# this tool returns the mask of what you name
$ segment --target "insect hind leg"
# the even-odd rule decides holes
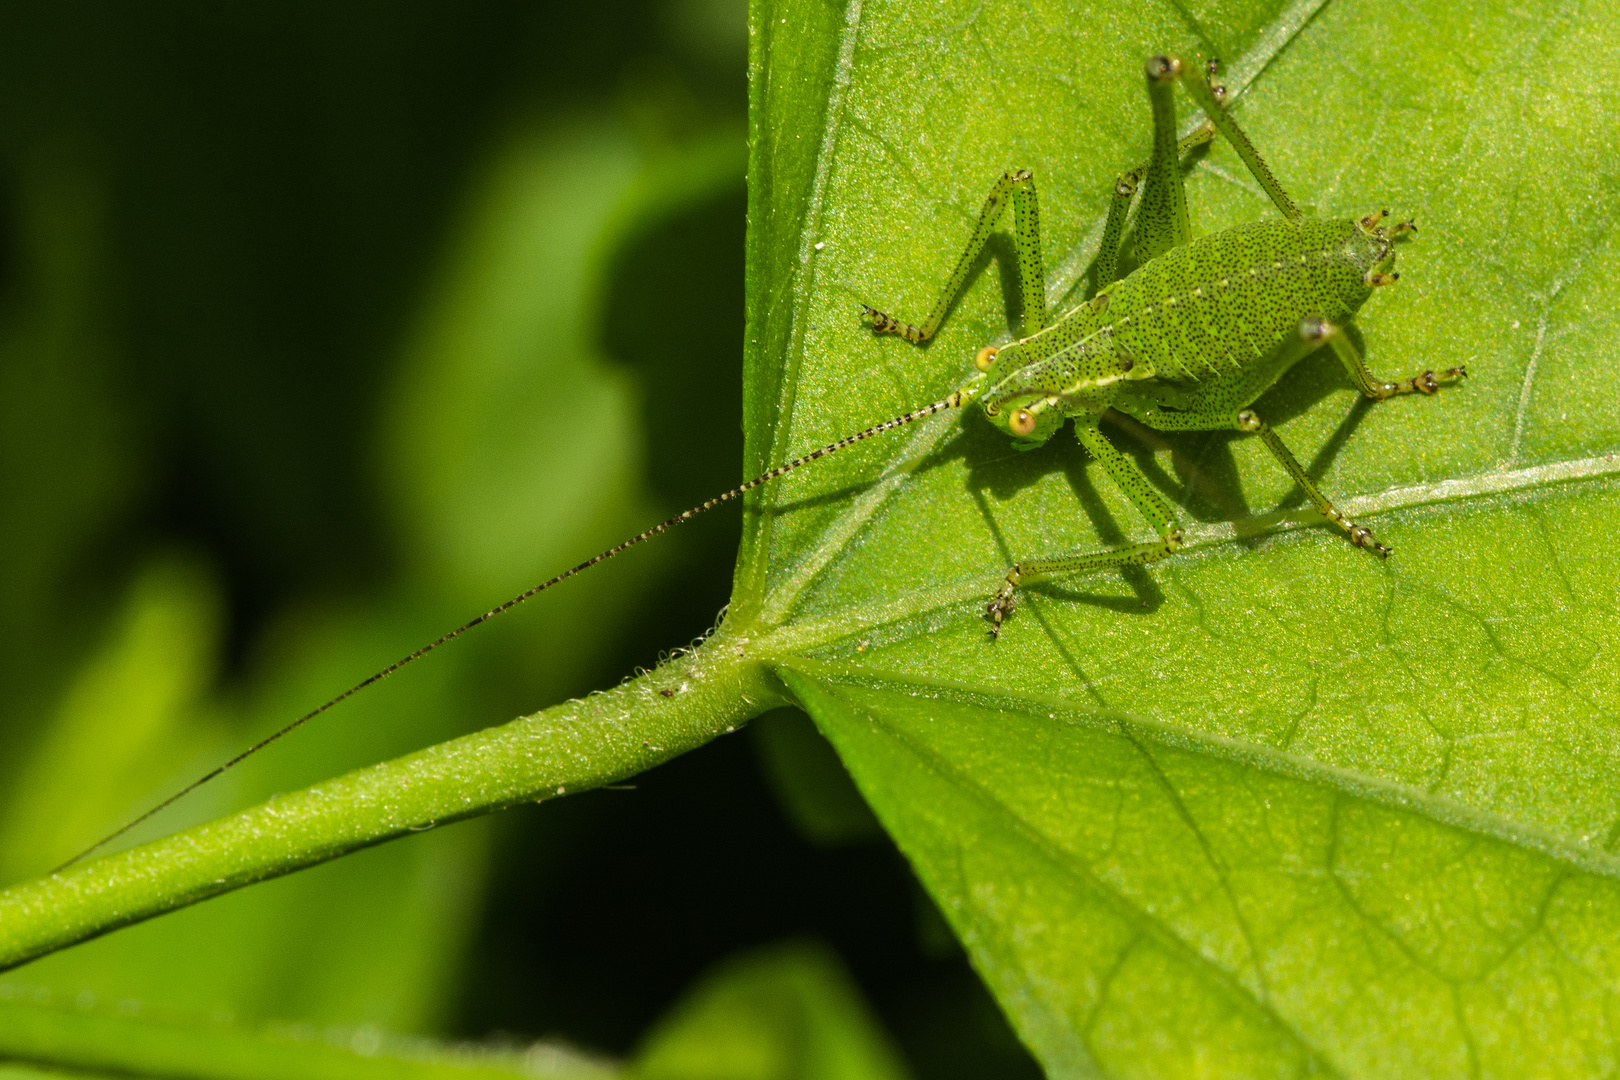
[[[1139,261],[1146,262],[1189,241],[1190,229],[1184,186],[1179,166],[1180,159],[1176,133],[1176,112],[1172,85],[1183,70],[1182,62],[1174,57],[1154,56],[1145,63],[1146,82],[1153,118],[1153,153],[1147,169],[1136,229],[1135,250]],[[1116,187],[1116,196],[1123,189]]]
[[[1224,92],[1209,81],[1206,74],[1191,65],[1178,66],[1178,73],[1184,88],[1237,153],[1253,177],[1288,221],[1301,220],[1301,211],[1287,194],[1253,144],[1227,111],[1223,103]]]

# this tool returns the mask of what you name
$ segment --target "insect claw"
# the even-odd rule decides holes
[[[1370,528],[1366,526],[1346,523],[1349,527],[1348,532],[1350,541],[1354,546],[1370,548],[1381,557],[1387,557],[1393,553],[1391,548],[1376,541]]]
[[[1377,231],[1381,222],[1391,214],[1389,210],[1385,209],[1381,211],[1368,213],[1358,220],[1359,227],[1365,232],[1372,233]]]
[[[861,304],[864,317],[871,321],[874,334],[893,334],[913,343],[920,343],[926,339],[926,335],[917,327],[902,323],[886,313],[865,304]]]
[[[1004,603],[1003,598],[999,597],[987,605],[986,612],[991,621],[989,632],[990,639],[998,639],[1002,622],[1010,611],[1011,606],[1010,602]]]
[[[1011,613],[1015,605],[1017,584],[1021,575],[1020,568],[1015,566],[1009,573],[1001,589],[986,607],[986,613],[991,621],[990,635],[992,639],[998,638],[1002,623]]]

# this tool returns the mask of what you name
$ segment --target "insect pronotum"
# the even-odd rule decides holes
[[[1355,219],[1325,220],[1303,215],[1221,103],[1224,93],[1200,70],[1169,56],[1148,59],[1145,80],[1153,114],[1153,156],[1116,179],[1095,268],[1097,290],[1091,298],[1052,320],[1047,314],[1035,176],[1028,170],[1008,171],[992,186],[977,223],[929,315],[918,325],[907,324],[872,306],[862,308],[874,331],[921,344],[933,336],[1011,203],[1016,264],[1026,336],[1009,344],[978,349],[973,378],[944,398],[834,441],[676,515],[487,611],[368,677],[225,762],[59,867],[84,859],[207,782],[346,699],[479,625],[603,561],[813,461],[906,424],[978,400],[987,418],[1025,448],[1041,445],[1072,419],[1079,440],[1157,532],[1157,540],[1105,550],[1017,562],[986,607],[993,638],[1013,611],[1018,587],[1043,577],[1155,562],[1176,553],[1183,534],[1172,507],[1135,464],[1102,434],[1098,422],[1113,409],[1159,432],[1233,430],[1256,434],[1319,511],[1357,546],[1390,555],[1367,526],[1349,520],[1322,492],[1252,405],[1299,359],[1323,344],[1330,346],[1360,391],[1374,401],[1409,393],[1433,394],[1441,384],[1466,376],[1464,368],[1421,372],[1397,383],[1375,379],[1342,329],[1376,289],[1396,282],[1394,241],[1417,229],[1411,220],[1386,227],[1387,209]],[[1217,136],[1225,137],[1282,215],[1195,238],[1190,233],[1180,162],[1182,153]],[[1193,134],[1177,142],[1173,84],[1179,81],[1208,119]],[[1122,279],[1116,274],[1128,216],[1139,190],[1131,249],[1138,267]]]

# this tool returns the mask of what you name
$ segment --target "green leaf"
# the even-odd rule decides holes
[[[649,1034],[628,1072],[637,1080],[903,1080],[908,1075],[891,1043],[839,959],[822,945],[795,941],[728,959],[701,980]]]
[[[1362,407],[1334,362],[1314,356],[1257,404],[1335,497],[1397,551],[1386,564],[1353,549],[1298,505],[1289,483],[1256,442],[1217,434],[1134,444],[1130,430],[1112,430],[1191,519],[1192,549],[1157,568],[1035,587],[997,643],[988,642],[981,608],[1007,563],[1150,534],[1111,482],[1066,439],[1017,455],[977,417],[948,418],[791,475],[757,523],[761,612],[796,661],[781,670],[937,898],[1018,1029],[1053,1075],[1432,1075],[1602,1072],[1611,1040],[1620,807],[1614,717],[1619,573],[1603,551],[1620,521],[1614,221],[1620,164],[1606,133],[1620,100],[1599,72],[1620,46],[1614,13],[1596,8],[1460,12],[1447,5],[1207,9],[1194,25],[1169,4],[1134,10],[1129,22],[1081,4],[1045,10],[969,5],[853,9],[836,76],[798,277],[789,421],[777,427],[772,463],[943,395],[967,378],[976,346],[1009,339],[1000,262],[992,260],[927,350],[861,333],[857,305],[867,301],[914,322],[928,307],[991,180],[1009,166],[1036,170],[1053,300],[1082,292],[1111,175],[1147,155],[1149,127],[1139,63],[1156,50],[1218,52],[1246,91],[1234,112],[1293,194],[1334,217],[1390,206],[1423,227],[1401,254],[1402,282],[1370,303],[1358,323],[1372,368],[1391,377],[1465,361],[1474,377],[1437,398]],[[1268,214],[1266,202],[1228,148],[1218,145],[1188,178],[1195,227],[1207,231]]]
[[[621,1074],[614,1064],[550,1042],[499,1048],[449,1044],[419,1037],[399,1038],[372,1026],[346,1029],[279,1025],[256,1030],[224,1021],[204,1022],[192,1017],[156,1013],[128,1001],[100,1002],[89,992],[81,992],[71,1006],[54,1001],[46,990],[19,993],[8,985],[0,995],[0,1059],[52,1066],[52,1072],[33,1072],[0,1064],[0,1079],[15,1080],[62,1076],[69,1067],[73,1076],[208,1077],[223,1080],[267,1080],[292,1076],[313,1080],[611,1080]]]

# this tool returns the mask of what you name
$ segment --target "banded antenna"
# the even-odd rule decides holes
[[[338,704],[473,629],[582,572],[726,502],[731,501],[806,464],[828,456],[864,440],[949,409],[958,408],[973,398],[975,391],[965,387],[940,400],[845,437],[788,462],[658,524],[533,587],[457,627],[366,678],[244,750],[55,868],[52,873],[60,873],[132,830],[181,799]]]

